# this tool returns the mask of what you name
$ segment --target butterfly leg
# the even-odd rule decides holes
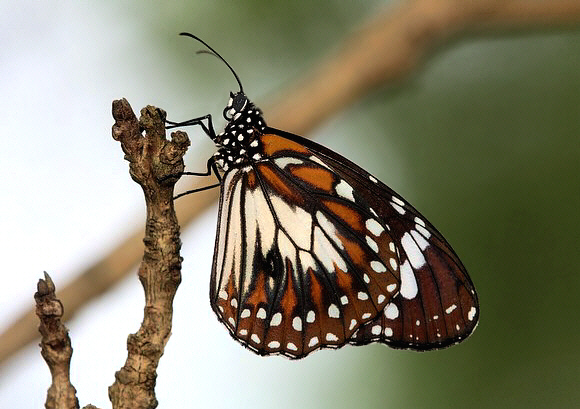
[[[213,140],[216,135],[213,127],[211,114],[207,114],[207,115],[200,117],[181,122],[175,122],[167,120],[165,122],[170,125],[165,127],[167,129],[171,129],[176,127],[180,127],[197,125],[201,126],[204,132]],[[204,120],[207,120],[207,126],[204,122]]]
[[[166,120],[166,123],[170,125],[165,127],[167,129],[181,127],[198,125],[202,127],[203,131],[213,140],[216,136],[213,126],[211,114],[206,115],[181,122],[175,122]],[[206,190],[220,186],[221,181],[221,177],[218,171],[217,166],[213,157],[211,157],[207,163],[207,170],[204,172],[183,172],[182,175],[201,176],[209,176],[213,173],[220,183],[210,185],[199,188],[186,191],[175,196],[174,200],[186,195],[197,192]],[[207,119],[207,125],[203,122]]]
[[[222,179],[218,171],[217,166],[212,156],[207,163],[207,170],[204,172],[183,172],[183,175],[202,176],[209,176],[213,173],[216,177],[220,183],[210,185],[195,189],[189,190],[174,196],[174,200],[186,195],[197,192],[206,190],[220,186],[221,180]]]

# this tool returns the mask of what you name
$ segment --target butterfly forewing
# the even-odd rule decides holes
[[[424,350],[444,347],[460,341],[472,332],[478,321],[478,302],[474,287],[463,265],[451,247],[437,230],[416,210],[392,190],[365,171],[345,158],[313,142],[297,136],[284,133],[285,136],[299,142],[330,167],[353,187],[355,199],[368,203],[377,214],[381,225],[385,227],[391,240],[388,244],[395,246],[400,282],[397,294],[385,307],[383,313],[361,327],[348,341],[353,344],[364,344],[375,341],[382,342],[394,347]]]
[[[361,199],[355,200],[352,187],[315,155],[286,138],[273,134],[262,135],[263,159],[251,165],[228,172],[224,178],[220,204],[220,217],[210,292],[213,308],[235,338],[260,354],[280,353],[297,359],[320,347],[338,347],[346,344],[359,326],[377,317],[400,288],[396,249],[388,233],[374,211]]]

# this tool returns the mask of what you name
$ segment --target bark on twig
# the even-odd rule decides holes
[[[510,31],[579,26],[580,22],[580,0],[416,0],[402,2],[395,8],[389,8],[375,16],[342,42],[336,53],[324,59],[300,80],[283,90],[275,103],[262,107],[271,126],[301,134],[306,133],[377,86],[392,84],[412,74],[422,62],[439,46],[464,35],[504,33]],[[125,277],[137,263],[142,251],[141,238],[144,232],[140,230],[134,233],[104,258],[81,273],[60,292],[59,296],[67,306],[66,320],[84,305],[107,290]],[[15,321],[0,337],[0,362],[36,338],[34,310],[30,309]],[[206,191],[180,199],[175,207],[184,227],[215,202],[217,191]],[[185,190],[201,187],[205,181],[194,181]]]
[[[55,297],[55,286],[49,275],[45,271],[44,279],[40,279],[37,286],[37,291],[34,296],[36,303],[36,313],[40,321],[39,331],[41,335],[41,353],[49,368],[52,379],[52,384],[48,390],[45,405],[46,409],[78,409],[79,405],[76,395],[76,390],[70,382],[70,364],[73,351],[67,329],[61,321],[64,310],[61,301]]]
[[[113,102],[113,115],[116,121],[113,127],[113,137],[120,142],[126,158],[130,163],[130,175],[143,188],[147,209],[147,216],[144,242],[145,250],[139,270],[139,278],[145,290],[144,318],[138,333],[128,336],[128,356],[124,366],[115,375],[115,383],[108,389],[113,408],[155,408],[157,404],[154,390],[157,367],[171,332],[173,311],[172,302],[181,280],[181,266],[179,228],[173,204],[173,188],[184,168],[183,157],[189,144],[188,136],[182,132],[174,132],[170,141],[165,140],[165,111],[149,106],[141,110],[141,117],[138,122],[128,102],[123,99]],[[145,137],[140,133],[145,129]]]

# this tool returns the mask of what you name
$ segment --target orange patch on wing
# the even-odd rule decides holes
[[[265,288],[265,275],[262,271],[254,273],[256,278],[254,285],[254,289],[249,291],[248,295],[244,302],[245,308],[252,308],[252,317],[255,317],[260,306],[267,304],[267,300]],[[264,337],[264,332],[266,327],[264,319],[253,319],[247,324],[251,325],[247,328],[248,332],[248,337],[250,337],[252,333],[257,335],[261,341]]]
[[[294,308],[297,304],[297,299],[295,290],[292,284],[292,273],[291,266],[289,263],[286,271],[287,281],[286,285],[280,305],[285,313],[289,314]]]
[[[337,284],[345,293],[349,292],[349,290],[353,288],[353,277],[351,273],[346,273],[339,270],[337,270],[336,275],[336,280]]]
[[[310,269],[310,293],[313,304],[318,305],[318,306],[323,305],[323,289],[319,282],[318,278]]]
[[[270,156],[278,152],[289,150],[306,154],[310,153],[307,148],[300,144],[289,140],[285,138],[272,134],[266,134],[261,136],[261,140],[264,154]]]
[[[363,223],[360,214],[351,208],[343,204],[328,200],[322,200],[323,204],[333,213],[339,218],[345,222],[353,229],[360,232],[363,231]]]
[[[255,172],[253,169],[249,171],[246,174],[248,186],[250,189],[254,190],[258,184]]]
[[[262,176],[267,182],[267,184],[283,197],[290,197],[299,204],[302,204],[303,200],[300,196],[296,195],[295,191],[275,172],[272,169],[270,164],[264,163],[258,163],[257,166],[258,170]]]
[[[331,192],[333,188],[334,177],[333,177],[332,173],[325,169],[321,168],[314,168],[306,166],[290,166],[289,171],[295,176],[301,179],[311,185],[325,191]]]
[[[360,266],[367,266],[367,261],[365,257],[365,253],[359,244],[346,238],[341,235],[341,241],[345,248],[346,252],[349,256],[352,262]]]
[[[261,271],[258,271],[254,273],[255,280],[254,284],[254,288],[250,290],[248,295],[244,302],[244,303],[253,307],[257,306],[261,303],[267,303],[265,287],[265,273]]]

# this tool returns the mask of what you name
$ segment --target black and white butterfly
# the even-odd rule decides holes
[[[218,223],[210,287],[210,305],[233,338],[260,355],[279,354],[300,359],[319,348],[339,348],[346,344],[361,345],[379,341],[393,347],[423,351],[446,347],[464,340],[476,328],[480,308],[474,286],[465,268],[447,241],[419,212],[394,191],[357,165],[333,151],[303,137],[268,127],[260,111],[246,96],[238,76],[227,62],[205,42],[190,33],[181,33],[202,43],[229,67],[239,84],[240,92],[232,93],[224,113],[227,124],[223,133],[215,134],[210,115],[179,123],[169,122],[171,126],[200,125],[219,149],[208,162],[208,175],[213,171],[220,181],[221,190]]]

